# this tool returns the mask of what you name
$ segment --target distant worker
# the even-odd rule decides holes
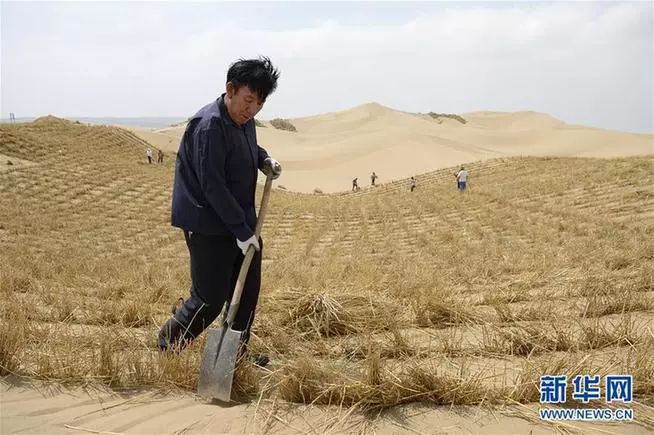
[[[375,186],[375,182],[378,177],[374,171],[373,171],[371,175],[371,185],[374,186]]]
[[[456,176],[458,188],[460,192],[461,192],[465,191],[468,177],[469,175],[467,171],[465,169],[462,165],[459,171]]]
[[[157,163],[163,163],[164,155],[163,151],[159,149],[158,152]]]
[[[412,176],[410,180],[410,191],[413,192],[415,190],[416,186],[416,180],[414,176]]]
[[[352,181],[352,191],[360,190],[359,189],[358,182],[358,178],[354,178]]]
[[[146,156],[148,160],[148,163],[151,164],[152,162],[152,158],[153,156],[151,148],[147,148],[146,152]]]

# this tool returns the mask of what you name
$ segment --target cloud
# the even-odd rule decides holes
[[[45,22],[49,44],[37,28],[3,35],[3,110],[33,114],[51,112],[66,115],[188,115],[220,92],[228,64],[237,58],[267,54],[283,70],[277,94],[270,99],[261,115],[292,117],[337,110],[372,101],[409,111],[534,110],[547,112],[568,121],[625,130],[654,131],[652,104],[652,4],[645,3],[534,3],[449,6],[445,3],[403,20],[375,20],[375,4],[371,4],[368,19],[347,20],[347,3],[333,6],[342,9],[326,18],[286,25],[282,23],[294,8],[311,7],[296,3],[283,6],[267,18],[277,24],[274,29],[264,25],[254,26],[231,11],[219,13],[220,5],[178,5],[183,14],[170,5],[153,12],[152,6],[123,4],[104,10],[69,7]],[[256,4],[247,3],[241,7],[257,8]]]

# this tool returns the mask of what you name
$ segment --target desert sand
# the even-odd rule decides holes
[[[326,193],[350,190],[352,178],[358,177],[359,187],[369,186],[372,171],[379,175],[378,184],[405,178],[437,169],[499,157],[528,156],[611,157],[654,154],[654,136],[613,131],[568,124],[549,115],[535,112],[473,112],[461,114],[465,124],[450,118],[433,118],[427,115],[402,112],[376,103],[370,103],[343,111],[290,120],[298,132],[281,131],[264,122],[265,127],[257,128],[258,141],[268,152],[282,163],[285,173],[279,183],[290,191],[311,192],[318,188]],[[165,151],[176,152],[185,125],[160,129],[130,128],[137,135]]]
[[[527,414],[533,413],[536,406],[519,405],[493,410],[475,407],[438,408],[420,405],[413,405],[379,415],[371,419],[347,409],[300,405],[281,405],[274,403],[261,403],[243,404],[224,407],[201,401],[193,394],[156,392],[143,390],[119,392],[101,388],[66,388],[56,384],[34,382],[24,385],[13,380],[0,382],[0,394],[2,405],[1,433],[41,434],[158,434],[169,433],[182,434],[263,433],[278,434],[301,433],[307,434],[348,433],[405,434],[459,434],[463,433],[490,434],[527,433],[534,434],[550,434],[565,431],[577,431],[583,433],[621,433],[642,434],[650,433],[646,428],[633,423],[610,426],[591,423],[563,423],[551,424],[524,419]]]
[[[285,165],[282,183],[290,190],[348,191],[353,175],[366,187],[372,169],[380,176],[379,183],[420,173],[418,189],[412,196],[393,190],[393,185],[344,196],[302,196],[276,191],[264,228],[267,245],[264,261],[265,288],[258,317],[261,338],[252,343],[273,356],[280,379],[295,379],[302,368],[298,356],[309,354],[321,369],[369,346],[375,323],[350,336],[297,339],[306,333],[299,324],[311,314],[291,316],[291,308],[326,294],[352,311],[350,322],[391,319],[406,326],[393,335],[375,336],[381,350],[396,350],[400,338],[410,357],[388,355],[385,366],[432,360],[444,380],[462,371],[463,381],[486,380],[480,394],[493,391],[497,382],[513,386],[526,367],[547,367],[551,358],[566,356],[564,369],[574,370],[591,355],[595,365],[604,371],[642,361],[635,375],[642,399],[650,400],[652,300],[651,230],[654,206],[652,158],[604,159],[503,159],[514,155],[627,156],[652,153],[652,137],[567,125],[546,115],[530,112],[506,114],[482,112],[463,114],[466,124],[448,118],[436,119],[369,104],[348,111],[292,120],[298,133],[259,127],[259,142]],[[144,142],[118,128],[81,125],[50,117],[27,125],[0,126],[0,158],[14,163],[0,174],[4,202],[0,208],[0,282],[6,313],[24,316],[2,318],[7,350],[16,344],[16,370],[23,380],[4,375],[0,383],[0,433],[487,433],[651,433],[652,406],[634,402],[636,422],[613,424],[573,423],[550,424],[537,420],[537,401],[488,407],[484,399],[456,405],[431,403],[396,406],[371,420],[356,408],[295,403],[276,395],[227,408],[197,399],[187,373],[197,374],[198,349],[182,354],[192,370],[164,370],[158,361],[137,374],[135,362],[154,353],[152,338],[169,313],[170,303],[188,289],[188,266],[183,237],[168,224],[173,158],[159,165],[144,162]],[[135,130],[157,146],[174,153],[183,126],[156,130]],[[525,342],[543,349],[538,355],[516,351],[504,331],[546,331]],[[454,190],[451,174],[457,164],[469,164],[476,186],[463,196]],[[548,348],[551,325],[571,327],[568,352]],[[140,390],[81,388],[79,383],[114,377],[128,385],[144,385]],[[33,378],[71,380],[72,387],[38,381]],[[551,319],[551,301],[563,301],[557,317]],[[295,321],[281,329],[271,328],[279,318]],[[115,351],[103,360],[98,342]],[[609,341],[588,346],[590,334]],[[369,359],[355,359],[350,363],[364,369]],[[374,300],[352,293],[372,291]],[[588,300],[599,287],[608,293]],[[450,311],[428,301],[445,301]],[[58,333],[43,334],[42,324]],[[28,302],[35,298],[39,301],[35,311]]]
[[[4,171],[8,171],[22,168],[33,165],[33,163],[26,160],[4,155],[5,154],[0,154],[0,172]]]

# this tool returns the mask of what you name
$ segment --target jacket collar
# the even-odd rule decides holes
[[[230,117],[224,101],[224,92],[216,101],[216,103],[218,110],[213,116],[218,118],[227,126],[233,126],[239,129],[243,128],[250,153],[252,158],[252,162],[255,169],[258,167],[257,159],[256,143],[254,141],[254,137],[249,133],[255,130],[249,130],[245,128],[250,122],[254,123],[253,119],[249,120],[245,125],[241,126],[235,123]]]

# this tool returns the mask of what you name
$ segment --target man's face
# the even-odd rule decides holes
[[[227,82],[225,103],[230,116],[234,122],[240,125],[243,125],[253,118],[260,111],[266,100],[260,100],[257,94],[251,91],[251,89],[247,86],[242,86],[237,89],[232,82]]]

